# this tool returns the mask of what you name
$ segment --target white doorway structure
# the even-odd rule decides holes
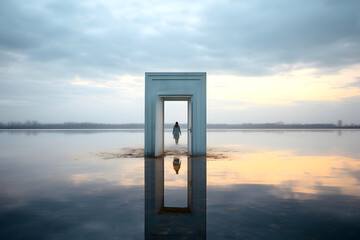
[[[191,156],[206,156],[206,72],[185,72],[177,73],[155,72],[149,72],[145,74],[145,156],[152,157],[157,157],[163,155],[164,151],[164,101],[188,101],[188,154]]]

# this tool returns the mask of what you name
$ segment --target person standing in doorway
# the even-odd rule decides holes
[[[178,144],[178,141],[181,134],[181,130],[179,125],[178,122],[176,122],[173,128],[173,138],[175,139],[175,143]]]

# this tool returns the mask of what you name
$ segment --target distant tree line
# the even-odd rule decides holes
[[[24,122],[18,122],[0,123],[0,129],[144,129],[144,123],[113,124],[98,123],[82,122],[76,122],[54,123],[40,123],[36,121],[28,121]],[[209,129],[351,129],[360,128],[360,125],[350,124],[352,125],[344,125],[340,126],[335,124],[330,123],[312,124],[295,124],[273,123],[264,123],[260,124],[246,123],[241,124],[208,124],[207,127]],[[164,127],[167,129],[172,128],[173,124],[166,123]],[[181,124],[182,129],[187,129],[187,124]]]
[[[100,123],[80,122],[76,122],[54,123],[40,123],[36,121],[28,121],[24,122],[18,122],[0,123],[0,129],[142,129],[144,128],[144,124],[129,123],[130,124],[108,124]]]
[[[258,124],[248,123],[244,123],[242,124],[208,124],[207,127],[209,129],[347,129],[360,128],[360,125],[354,125],[356,124],[339,126],[338,125],[330,123],[310,124],[295,124],[273,123],[264,123]]]

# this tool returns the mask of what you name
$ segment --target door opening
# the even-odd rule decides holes
[[[164,96],[160,96],[157,105],[157,115],[161,116],[158,120],[156,124],[157,133],[155,139],[156,147],[155,156],[159,156],[164,154],[168,156],[169,150],[171,154],[192,155],[193,143],[192,139],[193,135],[192,130],[193,115],[192,108],[193,110],[192,96],[174,95],[168,95]],[[180,119],[185,120],[185,124],[181,127],[181,140],[184,144],[181,146],[176,145],[175,140],[172,134],[174,125],[176,121],[180,124],[181,122],[175,119]],[[168,118],[164,119],[167,114],[164,114],[169,111],[175,111],[176,114],[171,116],[169,121],[173,121],[174,123],[165,123]],[[179,103],[175,103],[170,109],[175,109],[166,111],[165,106],[174,102],[181,102]],[[176,108],[180,106],[182,106],[182,110],[176,113]],[[165,146],[169,149],[164,149]]]
[[[182,155],[188,155],[188,140],[187,135],[188,135],[187,131],[188,127],[188,101],[168,101],[168,100],[164,102],[164,152],[166,156],[168,153]],[[177,130],[175,130],[175,136],[173,134],[173,128],[176,122],[178,122],[179,128],[182,134],[178,134]],[[177,134],[179,138],[176,140]]]

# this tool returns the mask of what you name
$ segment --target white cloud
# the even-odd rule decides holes
[[[49,121],[49,109],[55,113],[51,119],[63,119],[67,112],[78,112],[78,119],[84,119],[102,107],[88,108],[102,104],[118,103],[114,107],[124,112],[122,120],[109,113],[104,113],[103,121],[141,122],[144,97],[144,71],[204,71],[208,73],[208,89],[209,111],[226,111],[230,114],[264,106],[300,107],[305,102],[327,101],[330,105],[345,98],[358,96],[359,92],[354,80],[359,76],[359,72],[345,73],[358,67],[360,62],[360,34],[358,12],[360,1],[315,1],[305,4],[301,1],[262,0],[250,1],[135,1],[57,1],[37,0],[29,2],[4,0],[0,12],[0,72],[0,97],[10,102],[1,104],[1,121],[29,118],[41,121]],[[11,102],[34,102],[28,113],[19,107],[9,108]],[[279,120],[291,119],[278,109]],[[268,115],[257,115],[258,121],[267,121]],[[228,121],[220,116],[217,121]]]

